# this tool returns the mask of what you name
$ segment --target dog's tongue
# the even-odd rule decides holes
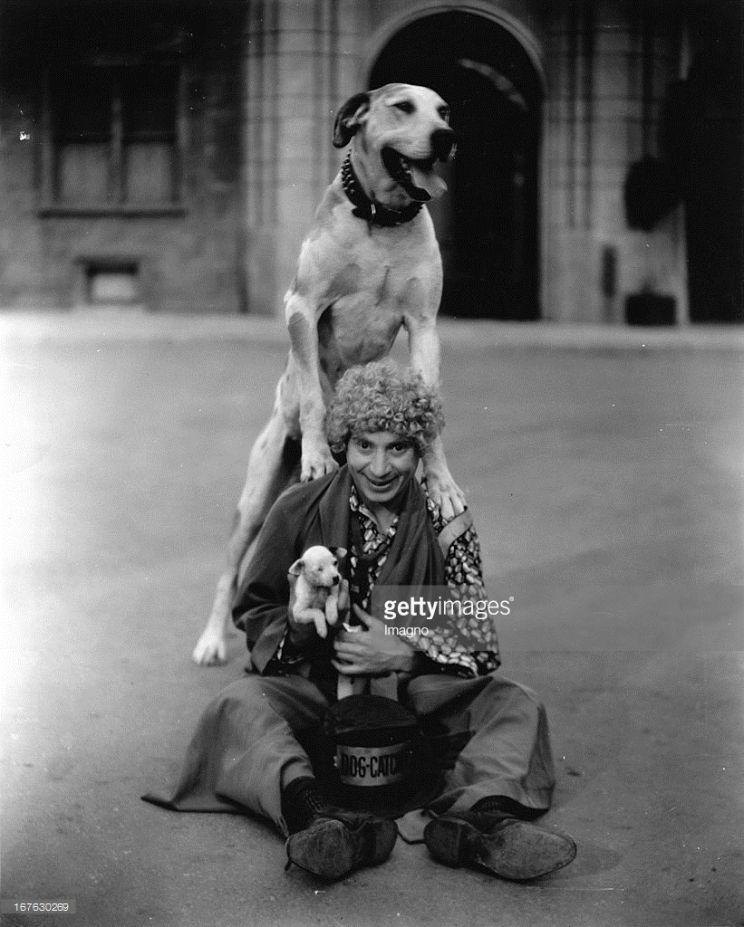
[[[406,190],[413,199],[422,202],[426,202],[442,194],[448,188],[443,179],[433,170],[425,170],[414,164],[410,164],[410,171],[413,180],[413,184],[405,184]]]

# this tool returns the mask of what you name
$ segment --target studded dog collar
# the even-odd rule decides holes
[[[348,152],[341,168],[341,181],[346,196],[355,207],[352,211],[353,215],[365,220],[370,224],[386,227],[398,226],[407,223],[416,217],[422,208],[422,203],[414,202],[401,211],[390,210],[376,203],[366,195],[359,181],[351,163],[351,153]]]

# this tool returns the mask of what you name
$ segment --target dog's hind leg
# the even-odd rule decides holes
[[[197,664],[210,665],[226,662],[226,634],[230,625],[232,604],[235,594],[241,562],[258,533],[270,507],[285,487],[299,478],[300,443],[290,435],[284,414],[277,401],[271,418],[253,445],[249,459],[245,483],[240,498],[227,551],[226,566],[219,579],[210,616],[193,652],[193,659]]]

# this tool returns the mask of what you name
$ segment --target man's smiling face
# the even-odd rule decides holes
[[[393,504],[415,472],[418,462],[418,456],[415,448],[411,441],[391,432],[364,432],[351,437],[348,443],[346,456],[347,466],[357,490],[368,505],[389,507]]]

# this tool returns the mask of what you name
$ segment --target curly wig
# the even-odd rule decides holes
[[[386,360],[349,368],[339,380],[326,414],[326,433],[333,453],[343,453],[350,437],[364,432],[371,433],[383,431],[391,432],[412,441],[420,457],[440,432],[444,425],[441,401],[436,391],[425,384],[421,375],[386,358]]]

